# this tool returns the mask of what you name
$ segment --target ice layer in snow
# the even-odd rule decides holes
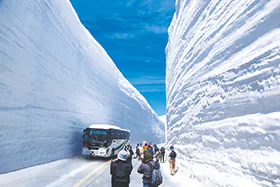
[[[151,141],[160,141],[164,139],[164,128],[162,123],[143,97],[121,74],[105,51],[82,25],[68,0],[21,1],[15,0],[0,0],[0,167],[0,173],[6,172],[67,157],[80,153],[81,147],[81,136],[83,128],[95,123],[116,125],[131,130],[132,142],[142,141],[144,136],[148,136]]]
[[[166,48],[167,60],[167,110],[168,140],[170,144],[174,144],[179,154],[179,161],[190,177],[196,178],[200,181],[210,182],[216,186],[275,186],[280,185],[280,41],[280,0],[265,1],[259,0],[219,0],[176,0],[176,11],[169,29],[169,41]]]

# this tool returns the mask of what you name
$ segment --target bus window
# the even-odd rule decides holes
[[[83,137],[85,142],[86,141],[91,141],[91,142],[93,141],[104,142],[108,140],[107,130],[101,129],[86,129],[84,132]]]
[[[84,141],[89,141],[90,138],[89,133],[89,129],[85,129],[83,132],[83,137]]]
[[[130,135],[129,136],[129,132],[119,130],[111,129],[111,139],[128,139]]]

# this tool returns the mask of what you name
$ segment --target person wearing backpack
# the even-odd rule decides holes
[[[172,146],[170,147],[171,153],[169,155],[170,160],[169,158],[170,166],[171,175],[174,175],[175,171],[176,161],[176,152],[174,150],[174,146]]]
[[[128,161],[127,163],[128,154],[125,150],[121,150],[118,154],[118,160],[111,162],[110,170],[110,174],[112,175],[111,181],[112,187],[129,187],[130,179],[131,172],[133,168],[132,167],[132,163],[131,165]]]
[[[158,187],[162,182],[162,177],[160,169],[160,165],[158,161],[154,161],[153,158],[152,153],[148,152],[144,154],[144,158],[142,163],[139,167],[137,171],[138,173],[143,174],[142,180],[143,182],[143,187]]]
[[[164,162],[165,154],[165,148],[163,147],[161,147],[160,151],[161,157],[160,155],[161,162]]]

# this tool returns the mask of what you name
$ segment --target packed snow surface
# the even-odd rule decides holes
[[[280,186],[280,20],[280,0],[265,1],[259,0],[206,0],[176,0],[176,11],[169,29],[169,42],[166,48],[167,60],[167,112],[168,138],[169,144],[174,144],[179,154],[178,160],[190,177],[219,186]]]
[[[164,128],[162,123],[143,97],[121,74],[105,51],[82,25],[68,0],[21,1],[15,0],[0,0],[0,167],[0,173],[6,172],[75,155],[81,151],[81,144],[82,130],[93,123],[117,125],[122,128],[131,130],[132,142],[138,142],[149,136],[150,141],[156,142],[164,140]]]

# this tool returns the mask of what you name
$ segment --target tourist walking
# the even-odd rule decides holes
[[[160,149],[160,159],[162,163],[166,161],[164,160],[165,158],[165,149],[166,148],[162,147]]]
[[[139,158],[137,159],[141,160],[142,155],[144,151],[142,143],[141,142],[138,148],[139,150]]]
[[[170,167],[171,175],[174,175],[175,171],[176,163],[176,152],[174,150],[174,146],[172,146],[170,147],[171,153],[170,152],[169,156]]]

